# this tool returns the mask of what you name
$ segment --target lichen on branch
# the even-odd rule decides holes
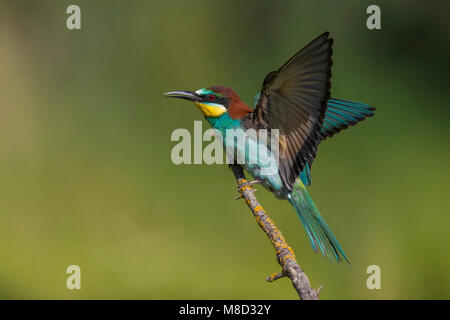
[[[279,229],[275,225],[273,221],[268,215],[255,196],[255,191],[248,183],[241,166],[233,164],[230,168],[233,172],[238,184],[238,189],[240,194],[239,198],[244,199],[262,230],[264,231],[271,242],[276,252],[276,257],[277,261],[282,268],[282,271],[267,277],[267,281],[272,282],[285,276],[290,279],[301,300],[318,300],[319,293],[322,287],[315,289],[311,288],[309,280],[307,276],[297,262],[294,252],[288,245],[286,240]]]

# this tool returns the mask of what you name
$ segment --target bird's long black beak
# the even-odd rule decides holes
[[[167,92],[163,94],[167,97],[168,97],[184,99],[190,101],[197,102],[195,101],[200,101],[201,99],[195,92],[189,91],[174,91],[172,92]]]

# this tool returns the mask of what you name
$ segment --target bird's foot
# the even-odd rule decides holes
[[[238,200],[242,198],[242,193],[245,188],[249,188],[253,185],[262,183],[262,180],[252,180],[254,181],[248,181],[241,183],[238,188],[239,196],[235,199]],[[256,190],[258,189],[253,189],[254,192],[258,191]]]
[[[254,180],[252,181],[251,181],[244,183],[248,186],[250,186],[256,184],[260,184],[264,181],[260,180]]]

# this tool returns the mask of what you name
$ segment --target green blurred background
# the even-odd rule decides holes
[[[265,75],[326,29],[335,38],[332,96],[369,103],[377,107],[376,116],[322,143],[313,167],[310,193],[353,263],[333,265],[310,249],[303,227],[291,207],[260,188],[257,195],[288,240],[314,287],[323,285],[322,299],[379,299],[450,298],[449,132],[449,59],[450,49],[449,4],[412,1],[247,1],[23,1],[0,1],[0,290],[0,298],[116,299],[297,299],[289,280],[266,283],[265,277],[279,270],[272,247],[243,202],[234,200],[237,194],[235,178],[225,165],[174,165],[171,161],[171,132],[177,128],[193,129],[193,120],[203,119],[194,105],[164,98],[162,92],[219,84],[231,86],[250,104]],[[82,31],[66,30],[66,6],[76,3],[81,7]],[[381,5],[382,30],[371,31],[366,28],[366,7],[371,4]],[[66,290],[66,268],[73,263],[81,267],[82,290]],[[366,289],[366,268],[373,263],[381,267],[381,290]]]

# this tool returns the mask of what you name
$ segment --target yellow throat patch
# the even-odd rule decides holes
[[[227,109],[223,106],[219,104],[208,104],[195,102],[196,105],[205,117],[218,117],[227,112]]]

